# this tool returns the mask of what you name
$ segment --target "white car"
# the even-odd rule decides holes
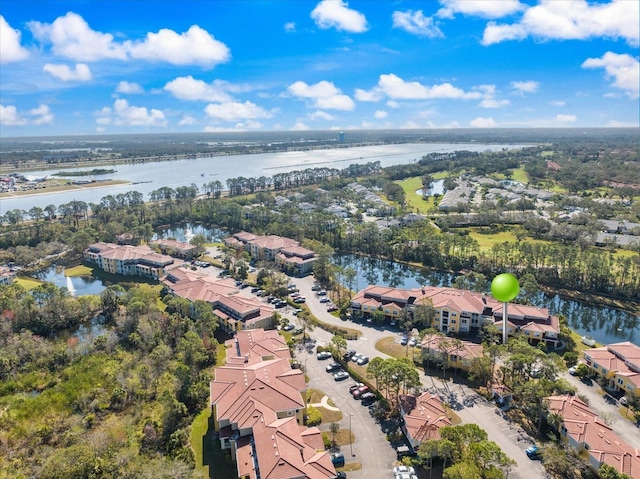
[[[577,373],[577,366],[573,366],[569,368],[568,371],[569,374],[575,376]]]
[[[410,341],[409,339],[408,345],[411,347],[415,347],[417,344],[417,339],[413,338]]]
[[[418,479],[418,478],[415,474],[405,473],[398,473],[400,474],[395,474],[395,479]]]
[[[415,470],[413,467],[409,466],[401,465],[402,466],[397,466],[393,468],[393,471],[394,475],[405,473],[410,474],[415,474]]]

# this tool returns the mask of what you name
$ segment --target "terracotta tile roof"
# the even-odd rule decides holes
[[[403,395],[399,396],[399,406],[404,419],[406,429],[411,438],[414,445],[430,439],[440,439],[440,435],[439,431],[441,427],[450,426],[451,423],[438,396],[426,392],[417,397],[413,395]]]
[[[561,416],[568,435],[579,445],[587,445],[587,452],[600,463],[605,463],[613,467],[619,472],[623,472],[633,477],[640,477],[640,450],[634,448],[623,440],[606,424],[582,401],[578,397],[566,395],[548,397],[550,411]]]
[[[459,357],[465,359],[477,358],[482,356],[483,352],[483,347],[482,345],[462,340],[455,342],[450,338],[442,335],[435,334],[431,335],[425,335],[421,343],[421,348],[441,352],[441,343],[443,349],[446,345],[446,350],[449,355],[454,354]]]
[[[197,246],[190,243],[167,239],[158,239],[151,242],[150,244],[185,251],[190,251],[197,248]]]
[[[225,342],[225,346],[227,350],[226,358],[228,362],[234,358],[240,358],[243,364],[246,356],[248,364],[254,364],[263,360],[263,358],[271,356],[281,358],[291,359],[290,351],[283,337],[275,330],[266,331],[262,329],[255,329],[251,330],[243,330],[236,333],[235,338],[230,339]]]

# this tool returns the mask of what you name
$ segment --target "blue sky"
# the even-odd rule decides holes
[[[635,0],[553,0],[305,1],[183,0],[179,1],[103,0],[2,0],[0,7],[0,136],[114,133],[422,128],[639,127],[639,2]]]

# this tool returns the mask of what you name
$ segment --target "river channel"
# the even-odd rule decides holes
[[[350,165],[379,161],[382,167],[410,163],[421,159],[424,155],[437,152],[445,153],[464,150],[478,152],[508,149],[518,149],[531,145],[504,144],[448,143],[410,143],[400,144],[316,150],[211,157],[194,159],[113,165],[116,173],[94,178],[100,180],[108,179],[126,181],[131,183],[61,192],[45,193],[3,198],[0,202],[0,215],[12,209],[28,210],[35,206],[43,208],[51,204],[57,206],[74,200],[95,203],[105,196],[121,194],[131,191],[139,191],[147,201],[149,192],[164,187],[174,188],[194,184],[202,190],[202,184],[220,180],[225,190],[228,178],[245,177],[271,177],[275,174],[310,168],[330,168],[343,169]],[[53,174],[51,170],[24,172],[39,177]],[[79,176],[72,180],[91,180],[91,177]],[[88,168],[76,168],[63,171],[86,171]]]

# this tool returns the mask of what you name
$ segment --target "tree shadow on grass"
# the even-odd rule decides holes
[[[202,444],[203,462],[202,466],[208,466],[210,479],[237,479],[237,470],[236,465],[231,457],[230,449],[222,450],[218,436],[214,426],[214,420],[213,415],[208,418],[208,429],[202,437]]]

